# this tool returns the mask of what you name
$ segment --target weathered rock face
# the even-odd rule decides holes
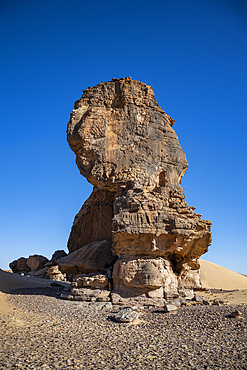
[[[75,275],[85,273],[94,273],[104,271],[106,271],[110,265],[112,260],[114,259],[111,248],[112,243],[105,240],[104,241],[90,243],[71,253],[67,256],[60,259],[58,263],[59,269],[61,272]]]
[[[27,273],[31,270],[29,266],[27,265],[27,261],[28,259],[24,257],[20,257],[19,259],[12,261],[9,265],[9,266],[15,274],[16,273]]]
[[[10,261],[9,266],[13,273],[18,273],[17,262],[17,260],[15,260],[11,262]]]
[[[70,253],[89,243],[105,239],[112,244],[113,254],[118,257],[113,272],[113,295],[116,300],[132,298],[144,300],[149,298],[154,300],[185,295],[187,291],[200,286],[198,258],[207,251],[211,241],[211,222],[202,220],[200,215],[193,212],[194,207],[189,207],[184,200],[184,193],[180,183],[188,165],[186,158],[172,125],[175,121],[160,108],[155,99],[152,87],[128,77],[110,81],[84,90],[83,96],[76,102],[68,124],[67,135],[69,145],[76,155],[76,162],[81,174],[95,186],[92,194],[82,207],[75,219],[69,239],[68,246]]]
[[[36,255],[36,254],[34,255],[30,255],[28,259],[27,260],[27,265],[30,267],[31,271],[37,271],[43,269],[44,265],[48,262],[48,259],[45,257],[41,255]]]
[[[67,253],[63,250],[56,250],[52,255],[51,261],[56,262],[62,257],[68,256],[67,255]]]
[[[83,246],[88,244],[92,242],[106,240],[111,242],[112,238],[112,233],[113,205],[115,198],[115,193],[105,190],[99,190],[98,188],[94,187],[93,191],[89,198],[85,202],[81,209],[75,217],[70,236],[68,242],[68,246],[69,252],[75,251]]]
[[[49,268],[47,268],[47,274],[48,274],[50,279],[56,281],[65,281],[66,279],[66,274],[61,272],[58,267],[58,265],[54,265],[56,266],[53,266]]]
[[[125,298],[136,296],[141,296],[153,298],[169,298],[169,297],[177,294],[178,283],[177,278],[171,267],[170,261],[163,258],[162,257],[154,258],[131,256],[124,257],[120,257],[114,266],[113,274],[114,286],[113,292],[118,294]]]
[[[117,191],[120,185],[130,181],[134,183],[135,187],[152,189],[167,184],[179,188],[180,179],[185,172],[188,165],[185,155],[180,145],[176,134],[172,127],[174,121],[160,108],[155,99],[152,87],[138,81],[133,81],[130,77],[99,84],[84,91],[82,98],[75,103],[75,108],[72,112],[70,121],[68,125],[67,136],[70,147],[75,152],[77,164],[81,174],[87,178],[89,182],[101,189],[107,189],[111,191]]]
[[[84,275],[77,275],[73,282],[72,281],[72,286],[80,288],[84,288],[86,287],[96,289],[108,289],[108,280],[106,275],[102,274],[90,273],[92,274]]]

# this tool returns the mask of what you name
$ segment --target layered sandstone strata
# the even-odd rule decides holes
[[[152,87],[128,77],[106,82],[84,90],[81,98],[76,102],[68,124],[67,135],[69,145],[76,155],[76,162],[81,174],[94,186],[94,190],[75,218],[68,244],[69,251],[72,252],[103,240],[112,245],[112,254],[118,258],[113,268],[113,293],[123,299],[133,298],[160,299],[186,294],[186,291],[200,286],[198,258],[207,251],[211,241],[211,222],[202,220],[200,215],[193,212],[194,207],[189,207],[184,200],[184,193],[180,183],[188,165],[187,161],[176,134],[172,127],[175,121],[164,112],[156,101]],[[113,263],[109,254],[109,266]]]

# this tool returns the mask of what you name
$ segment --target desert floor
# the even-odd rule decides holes
[[[222,306],[210,305],[181,307],[174,313],[166,313],[161,309],[143,310],[138,324],[121,324],[113,321],[114,310],[102,310],[94,305],[86,306],[81,302],[65,301],[55,298],[60,288],[50,286],[50,281],[34,278],[30,279],[18,275],[0,271],[0,369],[166,369],[247,369],[247,278],[209,262],[201,260],[202,284],[211,291],[197,292],[208,300],[218,299],[228,303]],[[237,318],[228,317],[236,308],[243,314]]]

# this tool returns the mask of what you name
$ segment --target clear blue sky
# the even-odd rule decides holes
[[[0,2],[0,85],[1,97],[0,174],[0,268],[7,269],[9,262],[21,256],[27,257],[31,254],[42,254],[50,258],[55,249],[65,249],[74,216],[91,192],[92,186],[80,175],[75,163],[75,158],[66,141],[66,126],[75,100],[81,97],[83,89],[111,79],[129,76],[153,86],[159,105],[176,121],[174,126],[189,163],[189,168],[182,181],[188,205],[195,206],[204,219],[210,219],[213,223],[213,244],[203,258],[238,272],[247,273],[247,243],[246,239],[247,217],[246,167],[247,159],[247,1],[229,0],[119,1],[9,0]]]

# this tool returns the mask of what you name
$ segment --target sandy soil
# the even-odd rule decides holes
[[[33,278],[29,278],[26,276],[22,276],[18,274],[11,273],[0,269],[0,291],[3,292],[7,293],[12,289],[24,288],[29,287],[36,287],[49,286],[51,281],[46,279],[37,278],[31,277]]]
[[[228,270],[231,277],[222,281],[222,288],[197,292],[209,301],[214,299],[223,300],[229,304],[220,306],[210,305],[181,307],[173,313],[166,313],[162,310],[153,309],[142,312],[138,325],[120,324],[113,321],[114,309],[105,310],[94,307],[85,307],[82,302],[64,301],[55,297],[60,288],[50,287],[50,281],[36,278],[28,278],[0,270],[0,370],[15,369],[49,370],[56,369],[117,370],[164,369],[176,370],[187,369],[239,369],[243,370],[247,368],[247,349],[246,344],[247,322],[247,289],[236,288],[226,291],[225,281],[236,282],[236,287],[240,287],[239,276],[247,281],[247,278]],[[221,277],[222,268],[216,265],[211,269],[215,272],[214,279],[218,280],[217,271]],[[229,316],[237,308],[241,313],[240,318],[233,319]],[[202,274],[204,283],[205,266],[210,269],[210,263],[202,263]],[[17,289],[13,295],[11,289]]]
[[[50,282],[49,280],[34,278],[27,278],[26,276],[22,276],[18,274],[14,274],[9,272],[4,271],[0,269],[0,317],[5,317],[6,322],[11,322],[11,324],[15,324],[19,325],[23,324],[23,320],[18,317],[18,310],[14,307],[12,307],[7,299],[7,294],[13,289],[23,288],[40,287],[49,286]]]

